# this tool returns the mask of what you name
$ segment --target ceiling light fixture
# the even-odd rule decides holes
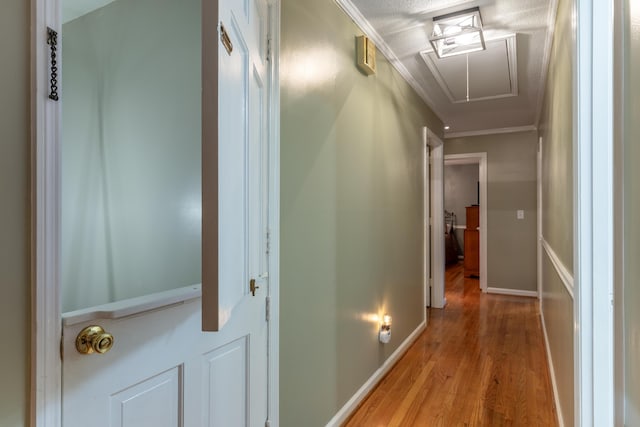
[[[433,31],[430,42],[438,58],[442,58],[469,53],[486,49],[483,33],[482,22],[479,7],[473,8],[436,17],[433,18]]]

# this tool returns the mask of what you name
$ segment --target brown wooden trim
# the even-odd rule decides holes
[[[202,0],[202,156],[202,331],[218,331],[220,327],[219,321],[218,242],[218,110],[218,39],[217,35],[218,17],[218,0]]]

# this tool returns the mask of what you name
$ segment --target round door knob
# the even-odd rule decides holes
[[[100,326],[93,325],[85,328],[79,333],[76,339],[76,348],[80,354],[89,354],[96,353],[103,354],[109,351],[112,347],[114,343],[114,338],[112,334],[108,333]]]

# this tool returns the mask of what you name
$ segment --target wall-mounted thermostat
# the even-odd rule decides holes
[[[376,69],[376,49],[375,45],[368,37],[364,36],[356,36],[357,42],[357,47],[356,51],[357,57],[357,65],[365,74],[370,75],[375,73]]]

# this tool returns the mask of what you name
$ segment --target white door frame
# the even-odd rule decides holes
[[[32,287],[32,342],[31,409],[30,413],[31,425],[38,427],[59,427],[61,423],[61,408],[62,400],[61,387],[62,379],[60,349],[61,325],[61,305],[59,281],[60,215],[60,179],[58,134],[60,126],[59,109],[55,102],[48,99],[48,72],[49,52],[47,44],[47,26],[59,30],[61,25],[59,0],[32,0],[31,53],[31,121],[33,162],[31,167],[33,203],[32,227],[34,231],[32,241],[32,268],[34,272]]]
[[[268,411],[268,419],[273,427],[279,426],[279,410],[280,406],[279,393],[279,380],[280,376],[279,351],[280,342],[279,338],[280,276],[280,113],[280,88],[279,65],[281,18],[281,0],[268,0],[269,14],[269,44],[270,48],[268,85],[269,95],[268,115],[269,127],[269,205],[268,219],[269,239],[269,288],[267,297],[270,305],[270,317],[268,325],[268,384],[269,388],[267,397]]]
[[[613,76],[614,66],[614,0],[574,0],[574,105],[574,245],[575,294],[574,305],[574,366],[575,426],[614,426],[614,325],[613,321],[614,275],[614,208],[613,104],[614,98]]]
[[[445,266],[444,232],[444,200],[443,196],[444,180],[444,148],[442,140],[435,134],[431,131],[427,129],[427,142],[431,149],[431,181],[430,185],[431,207],[431,230],[432,234],[431,243],[431,270],[432,284],[431,307],[436,308],[444,308],[446,304],[445,291],[445,278],[444,274]]]
[[[430,209],[430,160],[428,140],[428,129],[425,125],[423,129],[423,139],[422,143],[423,151],[423,224],[424,231],[423,242],[423,272],[424,294],[424,307],[431,307],[431,294],[430,290],[431,276],[431,252],[430,219],[431,214]],[[426,309],[424,315],[426,320]]]
[[[480,288],[483,292],[487,292],[488,286],[487,282],[488,278],[487,261],[488,253],[487,249],[488,241],[487,210],[487,152],[478,152],[474,153],[469,153],[445,155],[444,165],[478,164],[479,168],[480,198],[479,202],[480,206],[480,222],[479,226],[480,236]]]
[[[60,0],[31,0],[31,77],[32,187],[32,261],[33,281],[32,285],[31,352],[31,394],[30,425],[37,427],[61,427],[62,391],[62,366],[60,357],[61,309],[59,269],[60,239],[60,162],[59,151],[60,109],[57,103],[49,99],[49,48],[47,44],[47,26],[61,33]],[[270,269],[269,290],[270,311],[268,361],[269,394],[268,399],[269,420],[273,426],[279,425],[279,218],[280,113],[279,78],[280,0],[269,0],[271,52],[269,84],[270,97],[269,112],[269,145],[270,149],[269,194]]]
[[[537,223],[536,240],[537,248],[536,246],[537,260],[537,291],[540,308],[540,312],[542,312],[542,306],[543,302],[542,295],[542,285],[543,281],[542,276],[543,272],[542,265],[542,254],[543,256],[542,240],[542,164],[543,139],[541,136],[538,138],[537,155],[537,210]]]

